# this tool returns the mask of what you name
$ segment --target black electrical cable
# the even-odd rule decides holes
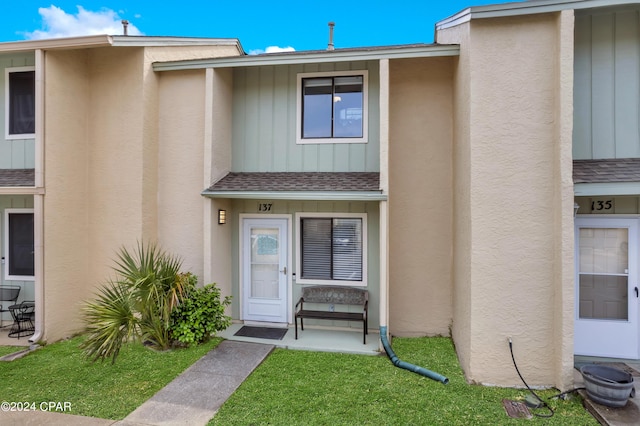
[[[580,390],[583,390],[587,388],[583,387],[577,387],[555,395],[551,396],[549,399],[554,399],[562,397],[565,395],[576,392]]]
[[[518,375],[523,383],[530,392],[535,397],[539,400],[543,407],[549,409],[549,414],[542,414],[533,412],[533,414],[539,417],[549,418],[554,415],[554,411],[542,398],[537,395],[534,391],[527,383],[524,379],[519,370],[516,363],[513,351],[513,346],[511,338],[509,338],[509,346],[512,359],[515,368]]]

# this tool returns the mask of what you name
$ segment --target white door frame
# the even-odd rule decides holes
[[[612,217],[583,217],[575,219],[575,274],[574,289],[575,293],[574,322],[574,353],[581,355],[619,358],[636,359],[640,358],[640,328],[638,308],[639,300],[636,296],[635,289],[639,285],[640,267],[639,258],[640,254],[638,225],[640,220],[636,217],[632,218]],[[628,232],[628,258],[627,273],[628,321],[612,321],[592,319],[580,319],[579,314],[580,305],[579,284],[580,263],[579,228],[626,228]],[[599,339],[599,346],[596,348],[596,342],[590,343],[590,339]]]
[[[286,228],[286,239],[287,243],[286,264],[287,271],[286,278],[286,285],[287,309],[286,320],[289,325],[293,322],[292,315],[293,307],[292,268],[292,225],[292,215],[282,214],[239,214],[239,249],[238,256],[239,278],[239,318],[244,321],[245,316],[244,309],[244,281],[246,273],[245,270],[244,224],[246,219],[255,220],[265,220],[266,225],[270,219],[285,219],[287,223]]]

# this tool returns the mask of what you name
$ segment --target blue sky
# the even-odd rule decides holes
[[[328,37],[328,21],[335,21],[334,42],[336,48],[373,46],[433,42],[434,23],[467,7],[509,2],[509,0],[482,1],[446,0],[439,1],[419,0],[403,0],[389,1],[375,0],[352,2],[330,0],[318,1],[303,0],[257,1],[253,0],[235,1],[201,0],[197,1],[153,0],[3,0],[0,10],[0,42],[30,39],[91,34],[122,34],[120,21],[125,18],[130,22],[129,35],[142,34],[150,36],[172,36],[238,38],[247,52],[259,53],[268,49],[309,50],[326,48]]]

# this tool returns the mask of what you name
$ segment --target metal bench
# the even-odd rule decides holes
[[[295,306],[295,339],[298,339],[298,317],[300,320],[301,330],[304,330],[303,319],[318,319],[348,321],[359,321],[363,322],[363,343],[366,344],[366,336],[368,333],[368,291],[363,289],[349,287],[335,286],[313,286],[302,288],[302,294]],[[351,312],[328,310],[309,310],[304,307],[305,303],[323,304],[330,305],[353,305],[358,306],[362,310],[358,312]]]

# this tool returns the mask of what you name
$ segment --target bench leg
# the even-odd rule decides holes
[[[293,316],[295,317],[295,340],[299,339],[298,338],[298,327],[297,316]]]
[[[365,320],[364,322],[363,320],[363,344],[367,345],[366,344],[367,326],[366,321]]]

